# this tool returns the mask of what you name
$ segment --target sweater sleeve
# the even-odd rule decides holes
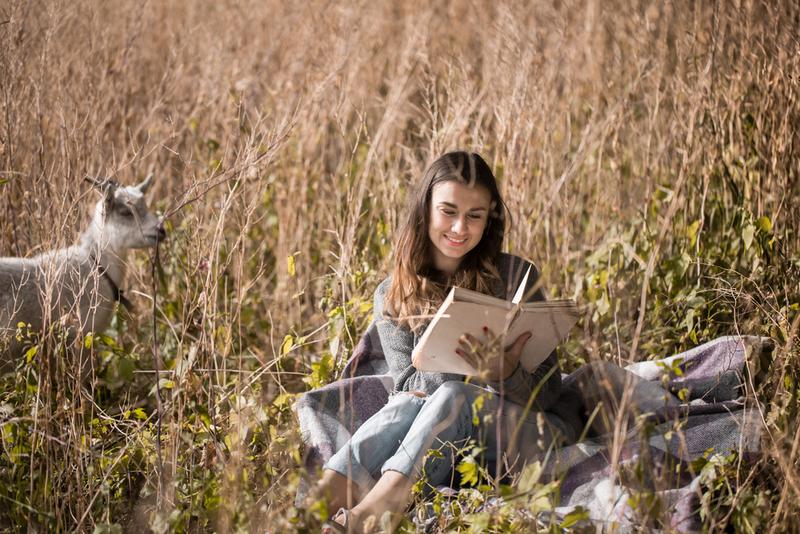
[[[387,278],[379,285],[374,294],[374,301],[373,312],[383,352],[389,368],[389,372],[394,380],[394,391],[420,391],[430,395],[444,382],[452,380],[463,381],[463,376],[455,374],[438,373],[418,371],[412,366],[411,354],[416,343],[416,338],[412,331],[406,327],[399,326],[396,322],[389,318],[384,316],[385,295],[388,290],[391,278]]]
[[[525,406],[528,402],[531,396],[535,393],[532,405],[533,409],[544,412],[554,405],[561,392],[561,374],[555,349],[533,373],[528,372],[519,363],[511,375],[503,381],[497,381],[489,382],[489,386],[498,391],[502,391],[507,399],[518,404]],[[528,266],[531,266],[531,272],[526,283],[525,294],[527,302],[546,300],[538,279],[539,274],[535,267],[520,258],[509,256],[509,260],[506,265],[501,265],[502,275],[507,282],[507,291],[512,292],[516,289],[517,285],[513,283],[515,279],[520,280]],[[507,340],[510,344],[515,340]]]

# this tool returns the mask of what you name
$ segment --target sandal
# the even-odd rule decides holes
[[[331,518],[323,524],[321,530],[322,534],[345,534],[348,532],[349,510],[341,507]],[[342,524],[334,520],[341,515],[343,516],[344,521]]]

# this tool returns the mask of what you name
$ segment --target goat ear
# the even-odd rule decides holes
[[[145,194],[152,184],[153,176],[153,172],[150,172],[147,176],[142,182],[135,186],[137,189]]]

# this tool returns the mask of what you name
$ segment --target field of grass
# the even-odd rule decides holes
[[[96,374],[83,388],[68,378],[69,361],[55,351],[42,351],[0,381],[0,529],[58,531],[304,531],[314,525],[291,507],[303,450],[291,406],[298,393],[333,380],[371,318],[372,291],[386,273],[407,189],[434,157],[455,147],[479,151],[494,169],[515,220],[505,249],[536,261],[545,275],[549,295],[577,298],[586,312],[560,354],[566,372],[595,357],[623,363],[668,355],[725,334],[771,335],[777,346],[768,376],[758,389],[765,425],[762,460],[721,462],[706,478],[703,518],[708,531],[779,532],[795,529],[800,507],[800,205],[800,6],[795,1],[485,0],[370,2],[243,0],[148,1],[12,0],[0,3],[0,256],[28,256],[75,240],[96,197],[82,177],[104,175],[129,184],[155,172],[151,204],[167,214],[168,239],[157,252],[134,254],[127,286],[137,307],[133,314],[120,310],[106,336],[95,336]],[[512,512],[492,527],[499,532],[518,529]],[[457,528],[469,529],[472,519],[464,515]]]

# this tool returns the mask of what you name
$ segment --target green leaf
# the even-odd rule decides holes
[[[772,233],[772,223],[770,218],[766,216],[761,216],[757,221],[757,225],[760,230],[766,233]]]
[[[286,334],[281,345],[280,352],[281,356],[284,356],[290,352],[293,347],[293,340],[292,335]]]
[[[749,249],[752,243],[755,233],[755,228],[752,224],[748,223],[742,231],[742,237],[745,250]]]
[[[686,235],[690,241],[690,245],[693,246],[696,244],[697,234],[700,224],[700,220],[696,220],[686,228]]]
[[[542,473],[542,467],[540,461],[536,461],[528,464],[524,469],[520,477],[517,487],[519,491],[524,493],[531,492],[536,486]]]
[[[162,378],[159,382],[160,387],[166,389],[172,389],[175,387],[175,383],[173,380]]]
[[[119,378],[129,383],[133,378],[135,367],[134,362],[127,358],[123,358],[118,361],[117,367],[117,373]]]
[[[273,402],[274,407],[281,408],[288,407],[295,395],[291,393],[282,393],[277,396]]]
[[[481,411],[483,409],[485,397],[482,395],[480,395],[473,400],[472,406],[473,420],[472,418],[473,425],[477,426],[480,424],[479,415],[478,415]]]
[[[320,359],[320,360],[311,364],[312,371],[310,375],[302,379],[304,383],[308,384],[312,389],[320,387],[328,383],[331,377],[334,365],[334,360],[332,355],[328,354],[324,354]]]
[[[295,277],[296,275],[296,268],[294,255],[291,255],[287,256],[287,270],[290,277]]]
[[[26,361],[29,365],[38,352],[38,345],[33,345],[27,350],[25,355],[26,359]]]
[[[473,457],[466,457],[457,465],[457,470],[461,475],[461,481],[462,485],[474,486],[478,481],[478,466]]]
[[[582,506],[576,506],[574,510],[564,516],[564,519],[559,526],[562,528],[569,528],[576,525],[579,521],[587,521],[589,518],[589,511]]]

